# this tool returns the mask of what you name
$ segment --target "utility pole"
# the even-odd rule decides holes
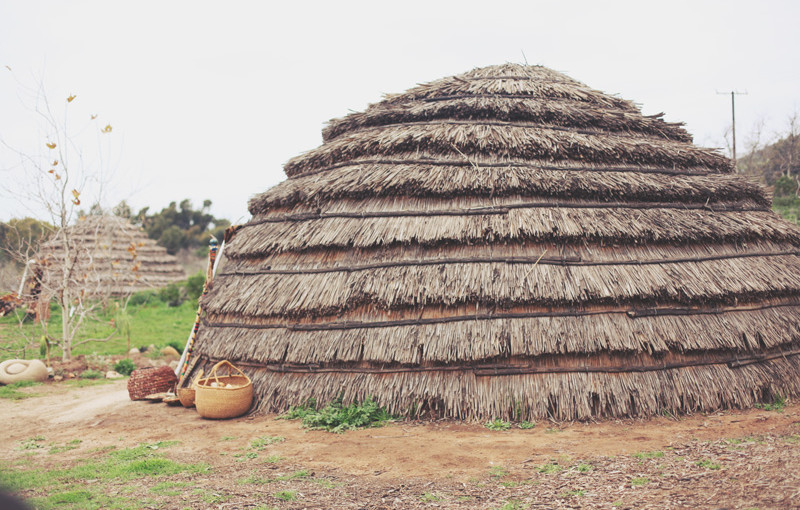
[[[747,91],[743,92],[729,91],[731,92],[721,92],[717,91],[717,95],[725,95],[730,94],[731,100],[732,122],[732,157],[734,165],[734,171],[736,171],[736,165],[737,161],[736,154],[736,143],[735,120],[735,95],[747,95]]]

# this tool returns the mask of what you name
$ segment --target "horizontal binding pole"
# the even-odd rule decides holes
[[[745,207],[740,204],[722,205],[713,206],[706,203],[689,204],[653,202],[615,202],[593,203],[545,202],[524,202],[522,203],[460,209],[434,210],[376,211],[364,212],[312,213],[290,214],[269,218],[264,218],[244,223],[242,227],[254,226],[269,223],[295,222],[334,218],[353,218],[362,219],[396,217],[468,216],[483,215],[504,215],[515,209],[549,208],[554,209],[628,209],[641,210],[664,209],[691,210],[703,210],[711,212],[762,212],[770,210],[765,207]]]
[[[222,272],[216,277],[274,274],[317,274],[337,272],[354,272],[386,268],[436,265],[447,264],[497,263],[512,264],[532,264],[566,266],[598,266],[655,265],[681,263],[692,263],[745,258],[788,256],[800,256],[800,251],[787,251],[783,252],[762,252],[733,254],[699,257],[693,257],[665,259],[635,260],[583,260],[578,256],[554,257],[479,257],[420,259],[349,266],[340,266],[324,268],[290,269],[275,270],[271,269],[233,270]]]
[[[517,162],[479,163],[466,160],[401,159],[385,158],[387,159],[372,159],[352,160],[333,164],[314,170],[289,176],[289,180],[297,179],[322,173],[341,168],[369,164],[402,165],[413,164],[435,166],[442,166],[492,168],[527,168],[535,170],[543,170],[573,172],[639,173],[690,176],[700,176],[715,175],[722,172],[702,171],[689,171],[672,168],[650,168],[619,166],[597,167],[582,166],[568,167]]]
[[[322,367],[316,365],[271,364],[242,361],[236,361],[237,365],[281,373],[295,373],[314,374],[337,373],[375,374],[379,375],[405,373],[446,372],[468,372],[480,377],[511,375],[577,373],[638,373],[669,370],[692,367],[726,364],[731,369],[780,358],[787,358],[800,354],[800,350],[793,350],[773,354],[746,358],[733,358],[689,361],[659,365],[641,365],[637,366],[625,365],[601,367],[592,367],[588,366],[576,367],[517,366],[498,364],[488,364],[457,366],[393,367]],[[211,362],[217,362],[216,358],[201,356]]]
[[[759,306],[722,309],[718,308],[708,309],[668,308],[637,310],[609,310],[542,312],[535,312],[496,314],[480,314],[421,319],[410,319],[386,321],[364,322],[346,322],[278,324],[253,324],[234,322],[210,322],[203,318],[203,324],[208,327],[219,328],[264,329],[286,329],[292,331],[313,331],[336,330],[368,329],[390,327],[413,326],[468,321],[510,319],[538,318],[549,317],[578,317],[598,315],[625,314],[632,319],[655,316],[690,315],[713,315],[738,312],[749,312],[782,307],[799,307],[799,302],[768,304]]]
[[[447,125],[486,126],[507,127],[528,128],[581,134],[590,136],[599,135],[616,136],[622,138],[633,138],[621,135],[619,131],[604,131],[600,129],[575,128],[542,123],[529,123],[510,121],[488,120],[467,120],[441,119],[399,122],[384,124],[368,124],[356,127],[355,129],[347,131],[348,134],[360,131],[392,127],[414,126]],[[650,133],[639,131],[633,131],[639,133],[646,135]],[[666,138],[670,141],[674,142],[677,140]]]

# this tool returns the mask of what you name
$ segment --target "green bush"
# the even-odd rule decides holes
[[[105,376],[98,370],[89,369],[82,372],[80,377],[84,379],[99,379]]]
[[[184,349],[185,345],[180,342],[176,340],[172,340],[172,341],[167,342],[166,346],[168,346],[173,347],[177,352],[182,353]]]
[[[113,367],[114,370],[120,374],[128,376],[136,369],[136,366],[131,359],[126,358],[118,361]]]
[[[174,282],[165,287],[160,290],[158,295],[160,300],[171,307],[176,307],[181,305],[186,299],[186,288],[180,283]]]
[[[794,196],[798,188],[798,184],[796,180],[790,177],[786,176],[782,176],[776,180],[774,187],[774,193],[775,197],[781,197]]]
[[[201,271],[196,274],[191,276],[187,279],[185,284],[187,299],[194,301],[197,301],[202,294],[203,289],[205,281],[205,274]]]
[[[144,291],[133,294],[128,301],[128,305],[135,306],[139,306],[147,303],[152,301],[157,298],[158,294],[156,291],[147,290],[149,291]]]

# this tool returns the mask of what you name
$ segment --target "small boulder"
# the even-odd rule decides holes
[[[138,348],[131,348],[129,352],[127,353],[130,355],[137,355],[141,354]]]
[[[174,370],[177,369],[178,365],[178,360],[173,360],[167,365]]]
[[[53,381],[55,382],[59,382],[63,380],[64,378],[63,376],[59,375],[54,375],[53,377]]]
[[[119,379],[124,377],[123,375],[115,371],[111,370],[106,372],[105,377],[107,379]]]
[[[42,361],[37,359],[31,360],[12,359],[4,361],[0,364],[0,383],[4,384],[8,384],[25,381],[44,381],[48,379],[49,373],[46,366]]]
[[[173,347],[172,346],[168,346],[166,347],[165,347],[160,351],[163,356],[170,357],[180,358],[181,354]]]

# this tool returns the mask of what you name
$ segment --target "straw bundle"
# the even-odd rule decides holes
[[[323,132],[324,144],[286,163],[287,180],[249,200],[252,219],[230,234],[216,283],[202,303],[206,313],[198,333],[192,371],[207,370],[219,360],[230,359],[247,372],[253,384],[257,411],[280,411],[313,397],[322,403],[341,395],[345,402],[373,397],[393,413],[461,418],[574,419],[678,413],[750,406],[776,393],[800,396],[800,229],[774,215],[765,188],[732,173],[732,163],[717,152],[694,146],[686,130],[657,116],[643,116],[633,103],[604,94],[548,68],[507,64],[484,68],[425,84],[330,123]]]

